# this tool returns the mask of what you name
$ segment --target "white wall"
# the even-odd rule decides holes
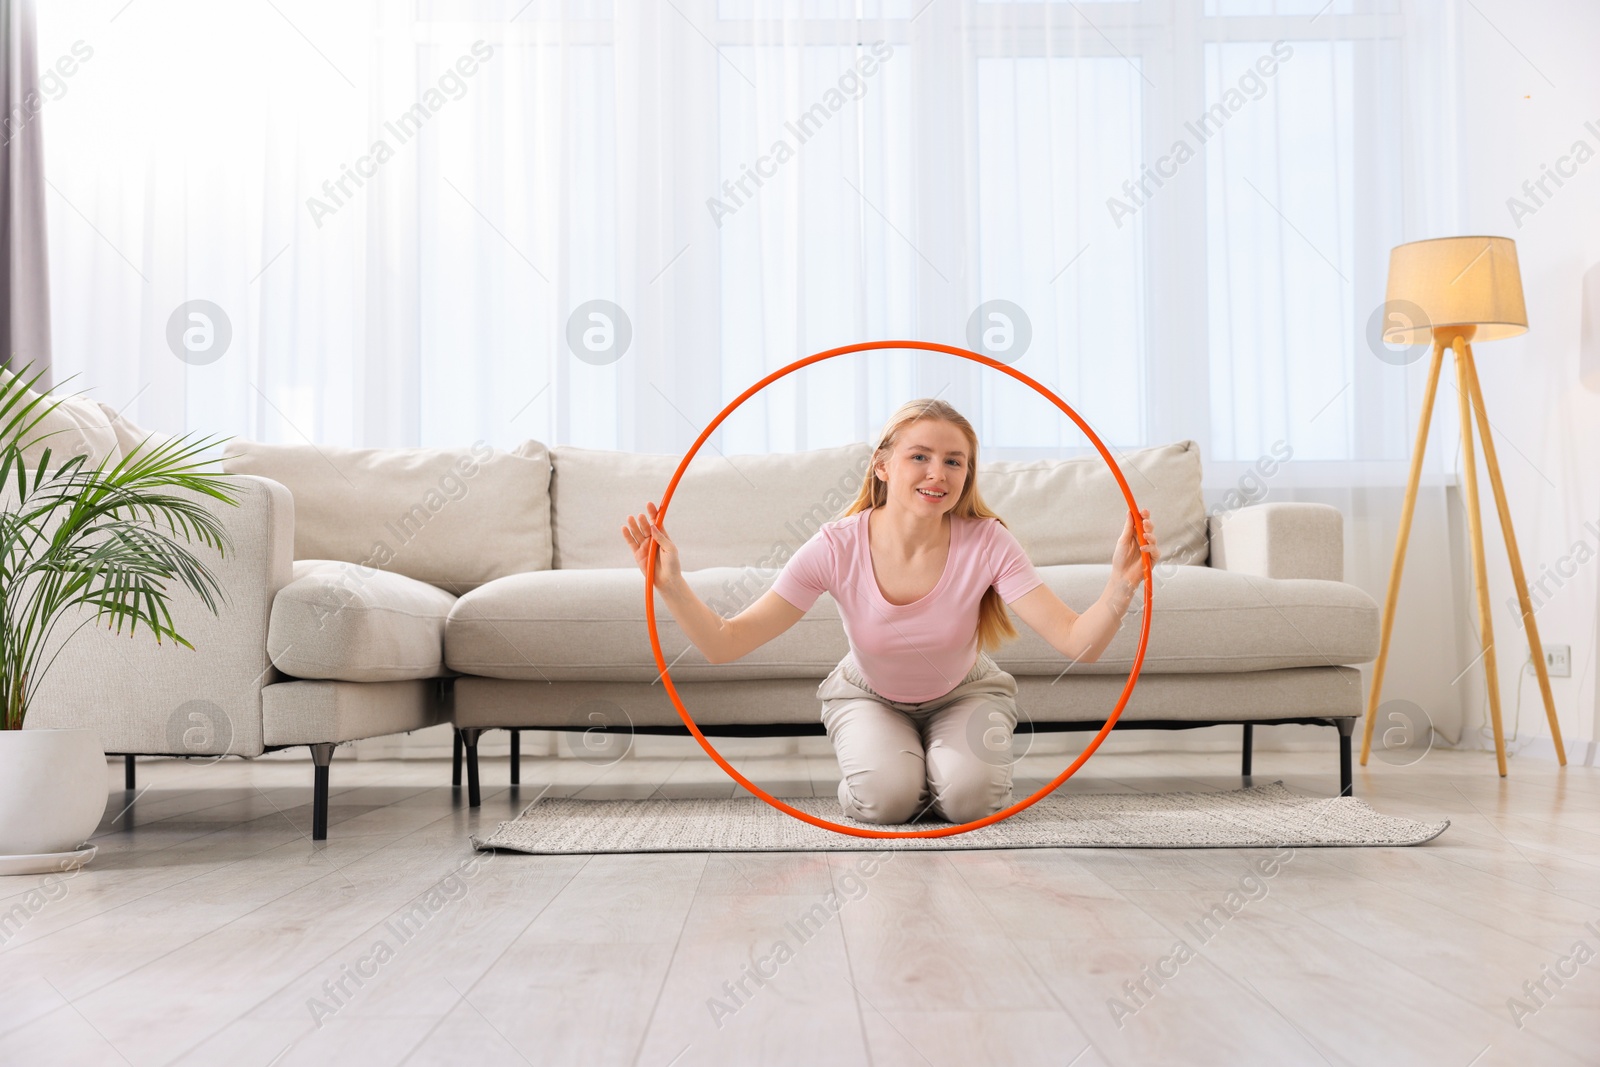
[[[1542,640],[1573,646],[1573,677],[1551,680],[1569,762],[1592,761],[1600,710],[1596,697],[1600,562],[1600,396],[1580,382],[1579,347],[1583,276],[1600,261],[1600,63],[1600,4],[1584,0],[1476,0],[1461,6],[1460,233],[1504,234],[1516,239],[1531,329],[1522,337],[1481,345],[1475,351],[1525,568],[1531,581],[1559,564],[1573,576],[1545,583],[1551,594],[1536,614]],[[1509,736],[1526,642],[1506,604],[1514,591],[1480,458],[1480,477],[1504,716]],[[1528,755],[1550,754],[1548,729],[1532,670],[1523,680],[1522,737],[1533,738]],[[1521,187],[1572,152],[1580,140],[1591,157],[1538,205]],[[1475,669],[1468,726],[1482,721],[1482,669]],[[1507,206],[1513,196],[1536,209],[1517,224]],[[1454,402],[1455,392],[1441,388],[1441,398]]]

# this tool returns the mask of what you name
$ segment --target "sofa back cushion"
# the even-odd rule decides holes
[[[1003,519],[1036,566],[1108,563],[1128,514],[1126,500],[1104,460],[1097,454],[1065,460],[978,462],[979,489],[986,504]],[[1205,564],[1209,556],[1198,444],[1190,440],[1118,455],[1116,460],[1140,508],[1149,508],[1163,562]]]
[[[870,447],[864,443],[798,453],[724,456],[703,450],[686,471],[668,508],[667,530],[679,546],[685,571],[721,566],[753,566],[776,571],[823,523],[834,519],[855,496],[870,462]],[[1065,460],[979,462],[979,487],[986,503],[1005,520],[1036,566],[1109,562],[1128,510],[1118,485],[1097,454]],[[629,515],[644,513],[646,502],[658,502],[682,456],[641,454],[557,446],[552,451],[551,501],[555,568],[636,567],[620,528]],[[1204,565],[1208,556],[1198,445],[1186,441],[1129,453],[1117,459],[1141,508],[1150,508],[1164,561]]]
[[[687,469],[668,506],[666,529],[679,548],[684,571],[721,566],[753,566],[777,570],[826,521],[831,521],[855,497],[869,464],[870,448],[865,443],[803,452],[724,456],[704,448]],[[621,529],[628,516],[645,513],[648,501],[658,503],[683,456],[623,452],[556,446],[550,451],[553,465],[550,493],[554,539],[553,565],[559,569],[637,567]]]
[[[499,577],[551,567],[549,508],[550,463],[545,446],[530,440],[508,454],[480,442],[466,449],[364,449],[333,446],[279,445],[234,439],[226,446],[221,466],[224,471],[268,477],[290,488],[295,504],[295,558],[344,561],[401,574],[459,595]]]

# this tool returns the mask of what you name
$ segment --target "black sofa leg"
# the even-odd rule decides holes
[[[461,730],[456,728],[453,732],[452,779],[452,788],[459,788],[462,782],[463,756],[463,744]]]
[[[1352,717],[1334,719],[1334,724],[1340,732],[1340,796],[1353,796],[1353,782],[1351,738],[1356,720]]]
[[[329,775],[329,767],[336,746],[330,742],[309,745],[314,764],[313,824],[312,839],[316,841],[326,840],[327,834]]]
[[[512,728],[510,742],[510,785],[520,785],[520,730]]]
[[[1241,775],[1246,778],[1250,777],[1252,773],[1253,735],[1253,724],[1245,723],[1243,727]]]
[[[133,754],[124,755],[125,763],[125,789],[130,791],[136,788],[135,758]]]
[[[463,743],[468,790],[469,807],[474,808],[481,806],[480,778],[477,746],[482,730],[478,728],[466,728],[458,731]]]

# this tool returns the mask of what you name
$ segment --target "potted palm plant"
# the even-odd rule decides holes
[[[115,462],[109,456],[94,465],[65,446],[63,400],[34,390],[42,374],[26,379],[0,364],[0,873],[34,872],[79,866],[93,856],[93,846],[81,847],[101,819],[107,800],[105,754],[98,734],[92,729],[24,729],[31,700],[63,642],[84,625],[102,625],[133,636],[143,627],[157,639],[193,648],[174,627],[168,597],[175,586],[197,597],[215,614],[222,592],[214,575],[189,547],[194,543],[222,554],[232,547],[225,530],[204,503],[208,497],[234,506],[224,474],[205,473],[199,455],[220,439],[178,437],[158,444],[149,439]]]

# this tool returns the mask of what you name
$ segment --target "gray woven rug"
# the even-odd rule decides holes
[[[609,800],[540,798],[485,838],[470,838],[477,849],[502,849],[535,854],[754,851],[851,851],[1092,847],[1191,848],[1418,845],[1440,835],[1450,822],[1425,822],[1383,815],[1355,797],[1311,798],[1292,793],[1279,782],[1227,792],[1088,794],[1052,794],[1014,816],[977,830],[941,838],[864,838],[815,827],[774,808],[758,798]],[[869,826],[844,819],[835,798],[784,798],[786,803],[809,814],[845,825]],[[911,825],[867,827],[882,830],[924,830],[950,824],[926,820]]]

